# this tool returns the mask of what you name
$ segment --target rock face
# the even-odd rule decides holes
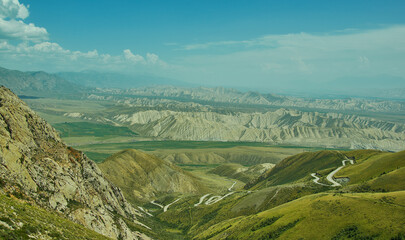
[[[118,114],[111,119],[118,123],[132,125],[141,133],[147,136],[178,140],[233,141],[262,142],[308,146],[341,147],[355,149],[364,148],[397,151],[404,149],[405,133],[405,125],[403,124],[376,120],[369,118],[333,113],[304,112],[295,110],[279,109],[273,112],[259,113],[244,113],[224,114],[212,112],[194,112],[160,111],[152,110],[136,112],[132,114]]]
[[[132,149],[128,149],[115,154],[108,158],[102,163],[98,165],[107,178],[116,185],[120,187],[126,195],[127,199],[137,202],[142,201],[150,201],[163,194],[180,193],[200,193],[208,190],[196,178],[173,164],[154,156]]]
[[[106,236],[116,239],[147,239],[148,237],[138,232],[131,232],[123,219],[136,222],[136,218],[139,214],[125,199],[120,189],[111,184],[102,174],[97,165],[80,152],[74,149],[66,147],[52,127],[39,117],[23,102],[7,88],[1,86],[0,91],[0,179],[4,189],[11,193],[19,192],[26,198],[33,200],[39,205],[47,209],[52,209],[65,215],[70,219]]]

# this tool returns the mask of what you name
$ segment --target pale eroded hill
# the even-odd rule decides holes
[[[142,134],[146,136],[177,140],[235,141],[267,142],[277,144],[285,144],[309,146],[338,147],[355,149],[360,148],[366,148],[398,151],[404,148],[405,128],[404,124],[381,121],[370,118],[331,113],[304,112],[292,110],[279,109],[273,112],[259,113],[237,113],[223,114],[211,112],[189,112],[159,111],[153,110],[136,112],[132,114],[117,114],[110,119],[121,124],[131,125]]]

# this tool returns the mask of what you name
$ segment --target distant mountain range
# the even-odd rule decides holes
[[[83,93],[86,89],[64,79],[56,75],[47,73],[42,71],[32,72],[23,72],[15,70],[11,70],[0,67],[0,84],[12,90],[19,95],[42,96],[48,96],[64,94],[74,94]]]
[[[80,72],[64,72],[52,74],[41,71],[29,71],[25,72],[16,70],[11,70],[0,67],[0,85],[3,85],[12,90],[18,95],[41,96],[49,96],[53,94],[57,95],[64,94],[77,94],[94,91],[97,88],[109,88],[126,89],[147,86],[165,85],[178,86],[192,86],[192,84],[171,79],[147,75],[139,75],[133,76],[116,73],[105,73],[88,71]]]
[[[185,86],[192,86],[192,84],[172,79],[157,76],[147,75],[129,75],[117,73],[105,72],[84,71],[82,72],[64,72],[56,73],[56,75],[60,77],[78,85],[95,88],[116,88],[125,89],[145,86],[160,85]]]

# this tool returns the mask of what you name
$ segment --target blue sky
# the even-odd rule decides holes
[[[403,67],[405,60],[405,1],[293,1],[225,0],[141,1],[74,0],[61,2],[53,0],[0,0],[0,66],[23,70],[70,71],[90,70],[150,74],[201,84],[250,87],[286,88],[291,85],[300,86],[314,85],[340,78],[363,78],[381,76],[405,77]]]

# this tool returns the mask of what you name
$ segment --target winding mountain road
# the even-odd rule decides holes
[[[151,203],[163,209],[164,207],[164,206],[155,202],[155,200],[151,201]]]
[[[353,166],[354,162],[355,161],[348,159],[347,156],[345,160],[342,160],[342,166],[341,166],[337,168],[333,171],[327,175],[326,179],[331,183],[332,183],[332,185],[322,184],[324,183],[319,183],[320,178],[316,176],[316,173],[311,173],[311,175],[314,179],[313,178],[313,182],[320,185],[327,186],[336,187],[341,186],[341,184],[335,181],[333,177],[336,173],[346,166],[346,162],[350,162]]]
[[[204,199],[210,195],[212,194],[207,194],[203,196],[202,196],[197,204],[194,204],[194,208],[195,207],[203,203]]]
[[[229,196],[233,194],[235,192],[232,192],[233,187],[235,186],[237,182],[235,181],[233,181],[233,183],[228,189],[230,192],[222,196],[212,196],[205,201],[205,205],[210,205],[216,203]],[[151,201],[150,203],[155,205],[163,209],[163,212],[166,212],[170,206],[180,200],[181,198],[176,199],[176,200],[165,206],[164,206],[161,204],[155,202],[155,200]],[[200,198],[198,203],[194,204],[194,207],[196,207],[204,203],[204,201],[207,197],[211,195],[211,193],[203,195],[201,198]],[[150,216],[152,216],[152,215],[142,208],[140,208],[141,210]]]
[[[180,200],[182,198],[179,198],[169,204],[164,206],[160,204],[155,202],[155,200],[154,200],[150,202],[151,203],[163,209],[164,212],[166,212],[170,206]]]
[[[237,182],[235,180],[230,188],[228,188],[228,191],[232,191],[232,189],[235,185]]]
[[[180,200],[182,198],[179,198],[177,199],[171,203],[165,206],[164,205],[163,211],[166,212],[170,206]]]
[[[320,178],[316,176],[316,173],[311,173],[311,175],[314,179],[313,180],[314,183],[325,186],[329,186],[329,185],[321,183],[319,183]]]
[[[233,181],[233,183],[227,190],[230,192],[222,196],[215,195],[217,196],[212,196],[206,200],[204,204],[206,205],[210,205],[218,202],[227,197],[231,195],[236,192],[233,192],[232,190],[234,186],[235,186],[237,182],[235,181]],[[202,204],[207,197],[212,194],[207,194],[203,196],[202,196],[199,201],[198,203],[194,204],[194,207],[196,207]]]
[[[231,195],[235,192],[230,192],[223,196],[214,196],[208,199],[205,203],[206,205],[210,205],[216,203],[230,195]]]

